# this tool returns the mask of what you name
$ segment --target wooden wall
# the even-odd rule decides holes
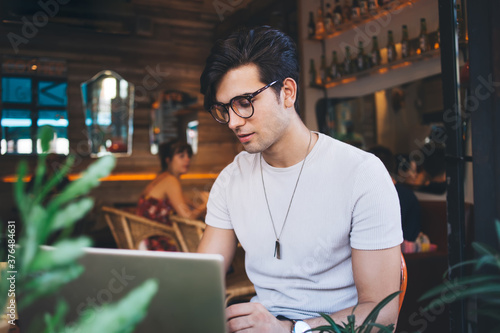
[[[114,172],[153,173],[159,171],[158,158],[150,153],[149,140],[150,113],[152,104],[160,92],[166,90],[179,90],[197,97],[201,103],[199,91],[199,78],[213,41],[214,29],[219,22],[219,18],[211,2],[202,0],[170,1],[160,1],[152,0],[136,1],[111,0],[102,2],[95,0],[83,2],[54,1],[47,0],[46,3],[56,3],[58,8],[52,7],[52,11],[44,9],[36,2],[0,3],[0,51],[1,55],[32,58],[43,57],[64,60],[67,64],[69,137],[71,153],[78,155],[73,173],[83,170],[94,160],[88,156],[87,137],[80,88],[80,84],[104,69],[113,70],[136,86],[136,99],[134,115],[133,151],[131,156],[118,158]],[[193,162],[192,172],[219,172],[225,164],[231,161],[238,150],[234,137],[224,126],[220,126],[205,112],[198,109],[189,110],[199,115],[200,152]],[[100,188],[92,193],[97,202],[133,203],[148,181],[104,182]],[[13,206],[10,183],[0,183],[0,199],[3,203],[0,209],[0,221],[10,217]],[[0,156],[0,177],[13,174],[20,159],[25,157],[33,165],[37,156]],[[36,28],[36,33],[27,34],[26,22],[55,14],[45,23]],[[186,181],[186,186],[207,189],[213,180]],[[28,42],[13,46],[11,40],[15,35]]]

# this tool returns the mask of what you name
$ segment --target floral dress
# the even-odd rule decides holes
[[[137,207],[136,214],[163,224],[172,225],[171,221],[169,219],[169,215],[173,213],[173,208],[167,198],[162,200],[152,197],[140,196]],[[152,236],[144,240],[144,244],[148,250],[159,251],[179,251],[177,243],[172,237],[164,236]]]

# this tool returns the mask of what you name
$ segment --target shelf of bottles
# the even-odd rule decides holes
[[[313,59],[310,62],[310,86],[316,88],[331,88],[339,84],[345,84],[363,78],[386,73],[386,72],[408,67],[417,62],[426,61],[440,58],[439,42],[439,32],[428,34],[424,32],[419,38],[411,40],[407,39],[407,32],[403,34],[403,39],[401,43],[395,44],[392,37],[392,31],[388,32],[388,44],[386,48],[379,49],[378,45],[377,36],[373,37],[371,52],[365,53],[362,41],[358,47],[358,52],[355,56],[347,46],[346,48],[344,58],[341,62],[336,51],[333,51],[330,63],[330,65],[327,65],[326,56],[322,54],[318,72]],[[406,30],[406,26],[403,26],[403,30]]]
[[[420,32],[417,38],[410,39],[407,25],[402,25],[402,40],[395,44],[392,30],[388,30],[388,42],[386,48],[379,48],[377,35],[372,37],[372,47],[370,52],[366,52],[360,40],[357,54],[347,46],[343,51],[344,57],[341,62],[337,51],[333,51],[327,65],[326,55],[322,53],[318,72],[314,59],[310,59],[310,86],[316,88],[331,88],[339,84],[346,84],[362,78],[370,77],[386,73],[395,70],[408,67],[417,62],[429,60],[435,60],[440,58],[440,36],[439,31],[428,33],[426,19],[420,18]],[[333,37],[357,25],[376,19],[388,11],[395,11],[421,0],[398,0],[394,1],[382,0],[361,0],[345,1],[344,7],[340,5],[340,0],[335,0],[334,9],[327,2],[324,16],[322,8],[318,9],[317,19],[314,21],[314,15],[310,11],[309,34],[311,39],[320,40]],[[457,4],[457,21],[459,42],[462,45],[467,43],[466,31],[461,14],[460,8]],[[363,18],[370,14],[370,18]],[[333,29],[337,30],[334,32],[328,31]]]
[[[342,5],[339,0],[335,0],[333,7],[327,2],[324,9],[320,7],[315,17],[314,12],[309,12],[308,33],[308,38],[312,40],[322,40],[335,37],[358,26],[380,18],[393,12],[398,12],[405,7],[412,5],[421,0],[355,0],[349,1],[345,0]]]

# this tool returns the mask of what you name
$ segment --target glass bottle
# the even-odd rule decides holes
[[[408,30],[407,25],[403,25],[402,28],[402,33],[401,50],[402,58],[406,58],[410,56],[411,52],[410,50],[410,46]]]
[[[309,14],[308,31],[308,36],[310,37],[314,37],[315,35],[316,28],[314,20],[314,15],[312,11],[310,11]]]
[[[372,50],[370,55],[371,61],[371,65],[372,67],[379,66],[381,63],[381,59],[377,36],[373,36],[372,39],[372,45],[373,43]]]
[[[345,48],[345,54],[343,70],[344,74],[347,75],[354,73],[354,65],[351,57],[350,48],[351,47],[347,46]]]
[[[310,76],[310,86],[316,86],[317,84],[318,78],[316,69],[314,59],[310,59],[310,68],[309,72]]]
[[[332,14],[330,3],[326,3],[325,8],[326,6],[325,23],[325,30],[326,34],[331,34],[335,31],[334,26],[333,12]]]
[[[316,32],[315,30],[316,36],[323,36],[325,32],[325,28],[324,21],[323,11],[321,7],[319,7],[317,11],[316,26]]]
[[[387,53],[387,59],[388,63],[390,63],[396,60],[397,55],[394,42],[392,30],[389,30],[388,33]]]
[[[366,17],[368,14],[368,0],[360,0],[360,16],[362,17]]]
[[[339,0],[335,0],[335,7],[333,11],[334,23],[335,27],[339,28],[339,25],[343,23],[343,18],[342,7],[340,4]]]
[[[354,21],[358,21],[361,17],[359,0],[353,0],[353,3],[351,9],[351,19]]]
[[[359,41],[359,49],[356,61],[357,69],[359,71],[363,71],[369,68],[366,60],[366,56],[364,52],[363,42],[361,41]]]
[[[324,54],[322,54],[321,57],[320,67],[319,70],[321,83],[324,84],[328,83],[328,69],[326,63],[326,58]]]
[[[417,52],[419,54],[426,52],[430,50],[430,45],[429,38],[427,33],[426,20],[425,18],[421,18],[421,25],[419,37],[419,48]]]
[[[343,21],[346,22],[351,20],[352,6],[351,8],[350,1],[352,0],[346,0],[344,1],[343,10]]]
[[[369,0],[368,3],[368,8],[371,15],[376,15],[379,9],[378,1],[376,0]]]
[[[329,75],[331,80],[337,79],[337,78],[341,77],[340,65],[339,67],[337,52],[335,51],[333,51],[332,56],[332,61],[329,70]]]

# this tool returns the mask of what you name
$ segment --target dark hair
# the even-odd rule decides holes
[[[435,142],[431,142],[425,144],[422,150],[425,156],[423,163],[423,168],[431,178],[444,174],[446,171],[445,146],[441,144]],[[424,153],[431,151],[433,152],[429,154]]]
[[[255,64],[258,68],[261,82],[268,84],[276,80],[279,81],[271,87],[275,92],[279,100],[279,93],[286,78],[293,78],[297,83],[297,98],[295,102],[295,108],[298,113],[299,107],[298,99],[299,65],[295,42],[289,36],[278,30],[267,26],[263,26],[252,29],[242,28],[232,34],[224,40],[217,40],[206,61],[205,68],[200,78],[201,92],[204,96],[204,107],[208,110],[215,103],[216,87],[226,73],[231,70],[244,65]]]
[[[174,155],[180,153],[187,152],[190,158],[193,154],[191,146],[186,142],[175,139],[168,142],[161,143],[158,148],[158,155],[160,160],[162,172],[167,169],[168,165],[166,158],[172,159]]]
[[[396,161],[395,157],[389,148],[387,148],[383,146],[374,146],[368,151],[378,157],[382,162],[391,176],[397,171],[396,168]]]

